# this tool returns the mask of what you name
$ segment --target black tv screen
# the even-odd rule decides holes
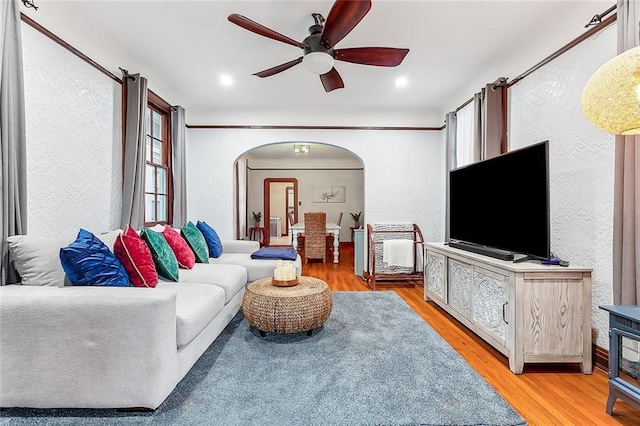
[[[520,254],[535,258],[546,259],[550,257],[550,221],[548,155],[548,140],[524,148],[508,152],[499,156],[450,171],[449,194],[449,204],[450,246],[465,248],[471,247],[471,251],[492,255],[491,249],[497,249],[515,255]],[[495,256],[507,260],[515,259],[502,253]],[[460,242],[469,244],[456,245]]]

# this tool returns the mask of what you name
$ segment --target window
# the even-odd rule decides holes
[[[145,178],[145,226],[152,226],[159,223],[172,223],[172,216],[171,155],[170,106],[156,95],[149,91],[148,104],[146,111],[146,127],[147,131],[145,155],[146,159]]]

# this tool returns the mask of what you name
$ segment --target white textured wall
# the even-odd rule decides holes
[[[559,257],[573,263],[592,268],[592,322],[597,345],[608,349],[608,316],[598,308],[599,304],[612,304],[612,252],[614,137],[595,128],[586,121],[581,110],[581,98],[582,90],[588,79],[597,68],[616,54],[616,27],[613,25],[527,77],[509,90],[510,105],[510,148],[514,149],[545,140],[550,140],[550,182],[552,251]]]
[[[29,234],[49,235],[63,233],[74,236],[80,226],[97,233],[118,227],[121,207],[122,158],[121,139],[121,85],[98,71],[27,25],[22,25],[25,89],[27,148],[27,225]]]
[[[326,143],[347,149],[362,159],[364,166],[364,217],[367,223],[379,221],[408,221],[417,223],[421,228],[427,241],[443,241],[443,220],[444,156],[442,131],[408,131],[280,130],[258,129],[235,130],[229,129],[187,129],[187,147],[188,215],[190,220],[204,220],[219,227],[221,238],[231,238],[233,234],[234,213],[233,208],[233,164],[240,155],[253,148],[267,144],[293,140],[302,140]],[[342,220],[348,224],[348,217]]]

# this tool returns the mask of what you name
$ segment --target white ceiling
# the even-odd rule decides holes
[[[337,48],[376,46],[409,48],[410,52],[402,64],[394,69],[335,62],[346,87],[326,94],[318,77],[310,74],[300,65],[274,76],[261,79],[251,74],[302,56],[298,48],[256,35],[229,22],[227,15],[238,13],[291,38],[302,41],[313,21],[310,13],[317,12],[327,16],[334,1],[164,1],[34,0],[39,10],[21,8],[25,14],[119,77],[118,66],[147,77],[151,89],[170,103],[185,106],[188,125],[310,125],[441,126],[445,112],[456,108],[484,85],[501,76],[514,78],[585,31],[584,26],[592,17],[613,5],[613,1],[518,1],[432,1],[374,0],[369,14],[338,44]],[[223,74],[232,75],[234,86],[221,87],[218,77]],[[394,86],[395,79],[402,76],[408,78],[408,85],[401,89]]]

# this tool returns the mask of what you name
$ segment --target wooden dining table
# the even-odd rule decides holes
[[[334,238],[333,243],[333,258],[334,256],[333,263],[339,263],[339,245],[340,225],[330,222],[326,222],[326,231],[333,234]],[[304,222],[299,222],[289,226],[289,234],[292,235],[292,243],[293,247],[297,252],[298,246],[298,237],[297,239],[299,233],[304,233],[304,229],[305,227]]]

